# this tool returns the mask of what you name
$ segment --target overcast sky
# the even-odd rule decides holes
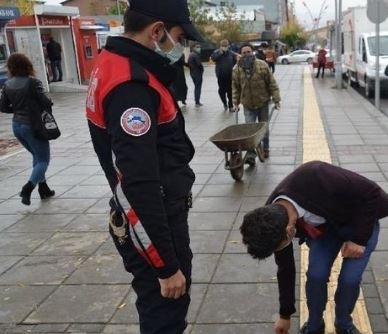
[[[320,22],[322,26],[327,22],[325,21],[334,19],[335,13],[335,0],[293,0],[295,4],[296,12],[299,20],[304,26],[308,27],[312,27],[312,20],[310,15],[306,8],[303,4],[303,1],[308,6],[314,18],[318,18],[322,4],[325,2],[328,7],[324,10]],[[367,0],[342,0],[344,10],[350,6],[366,5]],[[45,4],[59,4],[62,0],[47,0]]]

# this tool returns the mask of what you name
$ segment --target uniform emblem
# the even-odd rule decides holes
[[[143,109],[137,108],[130,108],[123,113],[121,117],[121,126],[124,131],[130,135],[135,136],[141,136],[147,133],[151,126],[151,120],[149,116]]]

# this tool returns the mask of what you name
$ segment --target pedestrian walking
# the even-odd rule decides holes
[[[266,57],[264,51],[267,45],[266,43],[262,43],[257,49],[255,53],[257,59],[266,61]]]
[[[229,50],[229,40],[222,40],[220,43],[220,48],[215,50],[211,56],[212,61],[216,64],[215,68],[218,84],[219,89],[218,90],[219,95],[224,107],[224,110],[234,111],[233,101],[232,94],[232,76],[233,68],[236,63],[236,54]]]
[[[62,67],[61,63],[62,59],[62,49],[60,44],[56,41],[55,41],[53,37],[50,37],[46,47],[47,55],[50,61],[53,77],[53,82],[60,81],[62,81],[63,77]]]
[[[361,278],[371,255],[377,244],[379,232],[379,219],[388,216],[388,195],[375,182],[348,170],[319,161],[314,161],[302,165],[284,179],[269,196],[265,206],[247,213],[240,229],[249,254],[254,258],[263,259],[274,253],[277,266],[280,308],[280,317],[275,324],[275,332],[279,334],[288,333],[290,329],[290,317],[295,311],[295,264],[292,240],[294,236],[298,237],[301,243],[306,242],[309,249],[309,261],[306,286],[307,305],[309,312],[308,320],[298,332],[302,334],[325,334],[325,326],[323,315],[327,301],[327,291],[329,278],[332,266],[338,254],[341,253],[343,260],[338,280],[338,285],[335,295],[335,316],[334,323],[337,334],[360,334],[359,330],[355,327],[351,316],[359,295]]]
[[[277,58],[276,53],[272,45],[268,45],[265,50],[264,52],[265,56],[265,60],[270,68],[271,68],[273,74],[275,71],[275,66],[276,60]]]
[[[172,64],[176,71],[176,77],[171,86],[171,88],[174,93],[174,94],[176,101],[181,101],[183,105],[186,105],[186,103],[188,88],[186,82],[184,67],[185,67],[185,59],[184,54],[176,63]]]
[[[35,135],[32,124],[35,116],[34,110],[50,109],[53,103],[45,93],[41,81],[34,77],[35,75],[32,63],[24,54],[14,53],[8,59],[7,64],[8,72],[10,77],[5,83],[1,93],[0,104],[0,111],[6,113],[13,113],[12,127],[14,135],[26,150],[30,152],[33,158],[33,166],[29,181],[22,188],[20,195],[22,204],[31,205],[31,193],[38,184],[38,191],[41,199],[46,199],[55,195],[55,191],[50,189],[47,184],[45,175],[49,165],[50,159],[50,145],[48,140],[38,139]]]
[[[162,7],[159,0],[132,0],[124,15],[124,35],[108,37],[106,45],[98,57],[91,78],[87,96],[86,113],[93,145],[112,190],[110,222],[110,233],[123,260],[125,269],[133,275],[132,287],[137,296],[136,306],[140,318],[140,334],[182,334],[187,326],[186,319],[190,298],[192,252],[190,246],[188,223],[188,212],[191,205],[191,190],[195,176],[189,165],[194,153],[194,148],[185,131],[185,122],[181,111],[169,89],[175,76],[175,69],[170,65],[180,60],[184,50],[183,43],[188,39],[202,41],[201,37],[192,24],[186,0],[164,0]]]
[[[324,78],[325,66],[326,66],[327,58],[326,59],[327,52],[324,48],[320,48],[317,58],[318,64],[318,69],[317,71],[316,78],[319,78],[320,73],[322,70],[322,73],[321,77]]]
[[[233,92],[233,101],[236,111],[238,111],[240,103],[243,105],[245,119],[246,123],[265,122],[269,122],[269,102],[272,100],[278,110],[280,107],[280,95],[278,86],[275,79],[268,66],[264,61],[257,59],[253,53],[253,47],[249,44],[244,44],[241,48],[241,57],[233,70],[232,84]],[[264,157],[269,158],[269,129],[263,140]],[[246,163],[252,166],[255,166],[255,159],[256,155],[255,151],[248,151],[247,156]]]
[[[203,105],[200,100],[201,98],[201,94],[204,68],[201,59],[201,44],[195,44],[189,56],[188,61],[188,65],[190,70],[190,74],[194,84],[194,88],[195,104],[197,108]]]

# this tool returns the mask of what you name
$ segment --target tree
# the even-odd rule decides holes
[[[190,12],[191,20],[196,27],[200,34],[206,39],[212,40],[211,36],[212,36],[214,32],[212,29],[213,19],[209,16],[210,12],[209,8],[204,6],[204,0],[189,0],[189,8]]]
[[[120,1],[118,2],[119,6],[119,11],[117,5],[111,6],[108,10],[108,15],[123,15],[126,10],[128,6],[128,2],[127,1],[123,2],[124,1]]]
[[[243,38],[243,29],[242,22],[245,18],[243,14],[239,14],[237,10],[236,5],[228,2],[225,6],[221,6],[217,11],[217,20],[214,25],[216,26],[217,36],[215,36],[216,41],[218,42],[224,39],[226,39],[232,42],[240,42]]]
[[[288,23],[286,26],[285,25],[282,29],[280,33],[280,40],[285,43],[292,49],[300,48],[304,46],[308,40],[308,36],[304,28],[296,21]]]

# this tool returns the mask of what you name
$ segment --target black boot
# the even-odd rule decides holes
[[[46,199],[55,195],[55,191],[50,189],[47,184],[46,182],[41,182],[38,187],[38,191],[41,198],[42,199]]]
[[[26,205],[30,205],[31,203],[31,194],[35,187],[35,185],[31,182],[30,181],[23,186],[21,191],[20,194],[19,194],[22,199],[21,202]]]

